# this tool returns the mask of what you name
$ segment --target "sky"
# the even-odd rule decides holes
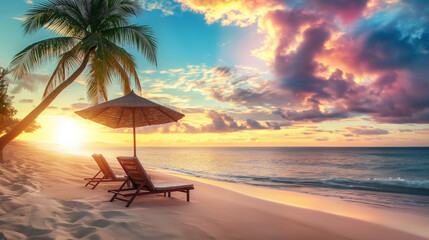
[[[151,66],[140,52],[127,48],[136,58],[144,97],[184,113],[185,117],[177,123],[139,128],[137,140],[138,146],[429,146],[429,2],[424,0],[281,0],[179,0],[175,1],[141,1],[143,15],[131,20],[135,24],[152,26],[158,41],[158,67]],[[35,132],[23,134],[17,138],[23,140],[60,143],[68,141],[83,145],[130,146],[132,142],[131,129],[111,129],[81,118],[73,112],[90,106],[86,92],[85,75],[83,75],[57,98],[37,119],[42,128]],[[14,55],[31,43],[56,36],[47,29],[31,35],[24,35],[20,18],[39,0],[0,0],[0,19],[3,33],[0,39],[0,66],[8,66]],[[53,60],[20,81],[10,79],[9,93],[21,119],[40,102],[46,83],[55,66]],[[113,84],[109,89],[109,100],[122,96],[119,84]],[[75,139],[64,139],[64,135],[73,135]]]

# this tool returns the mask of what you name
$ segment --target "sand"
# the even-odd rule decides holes
[[[196,189],[191,192],[191,202],[186,202],[186,195],[182,193],[172,193],[172,198],[165,198],[160,194],[138,197],[128,209],[122,201],[109,202],[111,195],[106,191],[117,187],[120,183],[104,183],[94,190],[84,187],[83,178],[92,176],[99,170],[90,156],[78,156],[43,150],[22,142],[14,142],[4,149],[4,157],[8,162],[0,165],[0,239],[167,239],[429,239],[429,219],[427,215],[398,212],[393,209],[375,209],[352,203],[345,203],[338,199],[323,198],[311,195],[264,189],[234,184],[230,184],[171,174],[154,170],[149,171],[153,181],[166,180],[193,183]],[[123,174],[117,163],[113,162],[111,167],[119,174]]]

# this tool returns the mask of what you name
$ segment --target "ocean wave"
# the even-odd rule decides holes
[[[297,188],[301,187],[337,189],[357,190],[370,191],[392,193],[409,194],[423,196],[429,196],[429,180],[408,180],[400,178],[379,178],[361,179],[339,178],[315,179],[276,177],[256,176],[234,175],[226,175],[216,174],[200,171],[179,170],[170,168],[169,170],[177,171],[185,174],[216,180],[240,183],[263,186],[277,188],[282,187]]]
[[[408,194],[424,196],[429,196],[429,180],[407,180],[399,178],[371,179],[338,179],[334,178],[332,179],[325,179],[321,181],[326,187],[338,188],[343,189],[348,189],[361,190],[383,192]]]
[[[258,182],[268,183],[271,182],[277,186],[282,185],[292,187],[308,187],[325,188],[342,189],[359,190],[383,192],[408,194],[424,196],[429,196],[429,180],[407,180],[399,178],[393,178],[377,179],[373,178],[369,179],[351,179],[341,178],[319,179],[299,179],[295,178],[259,177],[251,177],[252,183],[258,185]]]

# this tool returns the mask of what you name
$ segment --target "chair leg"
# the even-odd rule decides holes
[[[190,199],[190,191],[189,188],[186,192],[187,196],[187,200],[189,203]]]
[[[114,194],[110,200],[110,202],[113,202],[116,197],[122,189],[124,186],[129,180],[128,177],[122,184],[118,190],[118,192]]]
[[[165,192],[163,193],[164,197],[166,197],[166,193]]]
[[[101,169],[98,173],[93,176],[93,178],[86,183],[85,187],[89,185],[89,184],[93,182],[93,180],[101,173]]]
[[[93,187],[92,190],[93,190],[101,183],[104,178],[105,180],[105,176],[103,176],[100,180],[99,179]]]
[[[144,184],[140,184],[142,185],[139,185],[137,190],[134,194],[130,199],[126,205],[126,207],[129,207],[142,188],[144,187]]]
[[[168,197],[171,197],[171,192],[168,192]]]
[[[94,181],[95,183],[91,189],[92,190],[94,190],[98,185],[101,181]]]

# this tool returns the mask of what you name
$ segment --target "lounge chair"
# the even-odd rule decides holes
[[[183,192],[187,194],[187,201],[190,202],[190,190],[194,189],[194,186],[191,184],[187,184],[171,182],[152,182],[150,178],[138,159],[135,157],[117,157],[118,160],[128,177],[122,184],[119,189],[107,191],[114,194],[110,201],[112,202],[116,199],[127,202],[126,207],[129,207],[135,198],[140,195],[154,194],[159,193],[164,193],[164,198],[168,192],[168,197],[171,197],[171,192]],[[125,184],[129,184],[131,182],[133,187],[129,188],[124,188]],[[130,199],[126,199],[118,197],[118,195],[124,197],[130,197]]]
[[[100,169],[100,171],[91,178],[84,178],[84,180],[88,181],[85,186],[85,187],[89,185],[94,187],[91,188],[94,189],[102,182],[121,182],[127,180],[126,176],[116,176],[110,166],[107,162],[102,154],[93,154],[92,156],[96,162]],[[97,177],[100,173],[104,173],[102,177]]]

